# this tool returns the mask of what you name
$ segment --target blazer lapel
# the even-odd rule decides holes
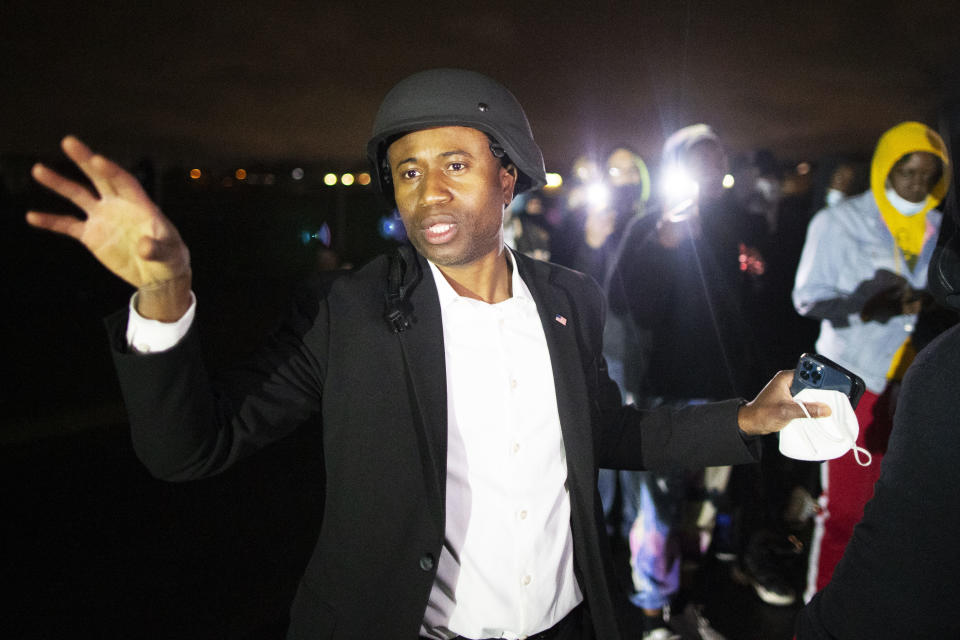
[[[415,413],[413,423],[423,463],[423,471],[430,508],[436,524],[442,533],[445,525],[445,502],[448,414],[443,330],[437,290],[429,268],[423,258],[417,255],[422,271],[422,280],[411,293],[409,299],[413,310],[410,328],[398,334],[406,366],[412,396],[410,401]]]
[[[586,482],[588,486],[579,488],[588,490],[580,492],[584,497],[593,495],[594,462],[591,426],[590,404],[584,372],[583,361],[584,355],[577,337],[582,328],[578,324],[580,317],[578,310],[573,306],[568,292],[548,279],[548,268],[514,252],[520,274],[535,300],[547,342],[553,372],[558,410],[568,467],[568,480],[577,484]]]

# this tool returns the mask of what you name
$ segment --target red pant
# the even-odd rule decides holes
[[[894,398],[896,387],[889,386],[881,395],[865,392],[855,411],[860,427],[856,445],[866,448],[872,455],[872,463],[865,468],[857,464],[853,452],[848,452],[839,458],[822,463],[823,492],[820,498],[821,513],[817,517],[813,540],[811,544],[806,597],[807,601],[829,582],[857,523],[862,518],[865,505],[873,495],[874,485],[879,476],[891,429]]]

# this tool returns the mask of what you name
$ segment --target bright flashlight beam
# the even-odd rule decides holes
[[[682,168],[673,168],[665,173],[661,182],[664,200],[668,207],[666,217],[671,220],[678,221],[690,216],[697,200],[700,186]]]
[[[664,196],[667,200],[673,202],[693,198],[697,195],[699,188],[697,182],[692,179],[683,169],[675,168],[666,173],[662,181],[662,185]]]
[[[608,187],[602,183],[597,182],[588,185],[586,191],[586,198],[589,204],[594,207],[600,209],[608,207],[610,199],[610,192]]]

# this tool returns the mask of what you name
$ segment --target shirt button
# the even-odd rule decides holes
[[[518,385],[518,383],[516,379],[511,379],[510,384],[511,389],[516,389]]]
[[[527,575],[524,575],[521,581],[523,586],[526,586],[530,584],[531,580],[531,576]]]
[[[427,553],[420,557],[419,564],[420,567],[423,571],[428,572],[432,570],[434,566],[434,558],[431,553]]]
[[[905,332],[910,333],[914,332],[914,325],[911,323],[905,323],[904,328]]]
[[[515,442],[512,447],[512,452],[515,454],[519,452],[520,448],[520,443]]]
[[[520,520],[525,520],[527,516],[527,511],[525,510],[521,510],[518,515]]]

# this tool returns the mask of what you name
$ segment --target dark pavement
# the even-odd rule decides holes
[[[8,594],[0,624],[0,637],[7,639],[62,638],[280,639],[284,634],[288,607],[320,527],[324,485],[319,430],[306,428],[220,476],[180,485],[154,480],[136,460],[125,423],[87,427],[69,433],[4,445],[0,450],[3,496],[3,575]],[[749,589],[730,580],[728,566],[710,560],[705,575],[705,615],[730,639],[788,640],[797,607],[772,607],[761,603]],[[638,611],[628,607],[626,623],[632,638],[640,638]],[[614,549],[626,567],[622,549]]]

